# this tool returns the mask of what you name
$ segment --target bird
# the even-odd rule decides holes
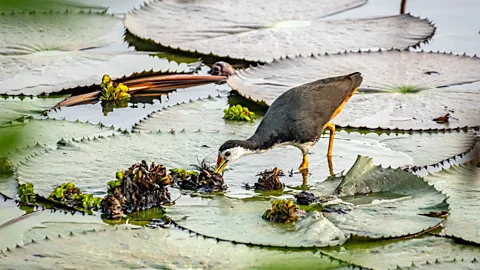
[[[315,146],[325,129],[330,130],[329,143],[327,153],[330,174],[334,175],[333,170],[332,155],[335,129],[335,125],[332,121],[341,111],[347,101],[351,98],[364,79],[359,71],[346,75],[321,79],[295,87],[283,93],[271,104],[254,134],[246,140],[228,140],[219,147],[217,162],[214,172],[222,173],[226,166],[243,156],[253,154],[260,154],[281,146],[291,145],[301,150],[303,155],[302,161],[298,169],[302,174],[305,185],[308,177],[308,151]]]

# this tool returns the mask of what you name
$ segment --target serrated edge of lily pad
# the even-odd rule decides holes
[[[417,53],[440,54],[446,54],[451,55],[457,57],[463,57],[476,59],[480,60],[480,58],[476,55],[470,56],[465,53],[461,54],[454,54],[451,50],[450,52],[442,51],[444,52],[439,51],[435,52],[431,50],[427,52],[423,50],[419,51],[413,51],[409,49],[416,47],[411,46],[406,48],[402,49],[395,48],[385,49],[380,48],[375,50],[370,49],[366,50],[359,49],[358,51],[350,50],[351,51],[346,50],[342,52],[332,53],[316,54],[312,54],[305,56],[299,55],[292,57],[289,56],[281,57],[270,62],[255,66],[251,66],[246,69],[242,70],[238,70],[230,77],[232,78],[236,77],[240,72],[249,71],[254,72],[275,64],[278,62],[290,60],[293,61],[297,58],[317,58],[340,55],[349,54],[358,54],[381,53],[387,53],[391,51],[404,52]],[[228,81],[232,79],[227,79],[227,82],[230,87],[240,95],[249,101],[254,102],[262,106],[270,107],[264,100],[258,100],[244,94],[233,87]],[[473,81],[465,82],[446,85],[433,88],[439,88],[472,83],[480,81],[480,80],[475,80]],[[361,128],[372,129],[366,127],[357,127]],[[381,128],[387,130],[389,128]],[[239,80],[240,84],[243,81]],[[360,87],[359,91],[362,92],[361,89]]]
[[[27,116],[30,117],[27,119],[34,121],[52,121],[72,123],[77,123],[89,125],[94,127],[97,126],[101,129],[111,130],[113,134],[117,132],[121,132],[125,131],[119,128],[118,130],[114,125],[108,125],[108,126],[100,122],[96,124],[89,122],[88,120],[85,122],[79,121],[81,120],[70,121],[65,118],[59,118],[61,119],[46,117],[48,118],[42,118],[38,119],[31,116]],[[38,141],[33,145],[28,145],[28,144],[24,147],[22,148],[18,148],[18,147],[10,151],[5,153],[5,155],[7,155],[24,150],[30,148],[38,147],[39,146],[46,149],[47,148],[45,145],[41,145]],[[70,140],[75,141],[75,140],[79,140],[90,136],[82,136],[84,137],[75,139],[77,138],[72,137]],[[59,136],[59,141],[58,139],[57,143],[63,140],[64,141],[69,141],[69,140],[62,137],[60,138]],[[91,136],[96,137],[97,136],[104,137],[104,135],[92,134]],[[2,128],[9,128],[7,124],[6,126],[3,125],[2,124]],[[16,126],[17,125],[12,125],[12,127]],[[28,126],[28,123],[24,124]]]
[[[439,260],[438,258],[434,260],[436,261],[431,262],[433,261],[426,260],[424,263],[418,264],[413,263],[409,266],[405,267],[398,266],[394,269],[415,269],[420,268],[423,266],[428,265],[448,263],[455,263],[458,261],[464,262],[465,260],[464,258],[458,258],[460,259],[455,258],[450,260]],[[479,263],[479,259],[476,258],[478,257],[474,257],[471,261],[470,260],[466,260],[468,261],[472,263]]]
[[[444,233],[443,231],[439,233],[430,233],[430,235],[441,238],[445,238],[450,239],[456,244],[466,245],[480,247],[480,242],[473,241],[465,239],[461,237],[456,236],[452,234],[450,234]]]
[[[420,166],[408,166],[403,168],[404,171],[409,172],[415,174],[420,174],[424,172],[428,174],[437,173],[455,166],[461,166],[469,163],[475,160],[475,150],[480,141],[474,138],[474,142],[469,149],[465,151],[455,155],[431,164]],[[457,162],[457,159],[461,160],[465,157],[468,159],[462,162]],[[472,157],[467,157],[469,155]]]
[[[375,133],[386,134],[388,135],[392,133],[395,134],[403,134],[424,133],[442,133],[461,132],[476,131],[480,131],[480,126],[468,126],[452,128],[439,128],[417,129],[409,128],[411,129],[392,128],[388,128],[380,127],[375,128],[364,126],[336,125],[336,129],[342,130],[346,130],[347,133],[353,132],[366,133]],[[349,129],[353,131],[348,132]]]
[[[174,46],[164,44],[151,38],[144,38],[137,35],[130,31],[128,24],[126,23],[127,17],[131,14],[135,14],[139,10],[145,8],[149,8],[150,4],[159,0],[157,0],[149,3],[145,3],[139,7],[133,9],[125,15],[124,22],[126,34],[130,35],[135,38],[159,47],[159,51],[174,52],[179,52],[188,56],[194,57],[198,57],[211,58],[221,59],[233,62],[240,61],[244,64],[265,63],[270,63],[274,62],[277,58],[275,58],[271,61],[262,61],[258,59],[247,59],[246,57],[238,58],[231,57],[229,54],[225,55],[215,55],[212,51],[208,52],[199,52],[196,48],[195,50],[181,49],[179,46],[175,48]],[[433,37],[436,32],[437,28],[433,21],[432,21],[427,18],[423,18],[419,16],[415,16],[410,13],[387,16],[374,16],[363,18],[357,18],[353,20],[359,20],[363,19],[391,17],[402,16],[407,16],[414,19],[424,21],[428,24],[433,28],[432,32],[427,36],[420,39],[417,43],[404,47],[397,49],[419,48],[422,43],[428,44]],[[299,57],[302,55],[299,53],[294,53],[295,57]],[[324,17],[328,20],[328,16],[333,15],[333,13]],[[285,59],[289,57],[288,55],[285,55]],[[312,55],[317,53],[313,52],[312,51]],[[282,59],[282,57],[278,58],[279,59]]]
[[[57,234],[56,238],[58,239],[71,237],[75,237],[88,234],[97,234],[107,232],[112,232],[120,230],[133,231],[148,230],[146,227],[133,228],[127,227],[122,226],[122,227],[115,226],[115,229],[95,229],[85,230],[79,233],[75,233],[71,232],[66,235]],[[200,238],[214,240],[218,243],[219,242],[224,242],[229,243],[235,245],[244,245],[248,247],[266,248],[268,246],[263,246],[251,245],[243,243],[228,241],[216,238],[203,235],[190,231],[179,226],[174,223],[171,228],[163,228],[166,229],[170,229],[187,232],[190,236],[193,233],[199,240]],[[353,269],[370,269],[365,267],[348,262],[342,260],[334,257],[323,252],[315,249],[315,251],[319,253],[321,257],[329,258],[331,262],[335,261],[344,266],[350,267]],[[22,245],[17,244],[13,249],[21,249],[26,246],[38,244],[40,242],[35,240],[30,241]],[[13,252],[12,248],[7,247],[4,251],[0,250],[0,260],[3,260],[1,255],[8,256],[8,253]],[[41,241],[48,241],[52,240],[52,237],[45,236]],[[279,249],[286,249],[290,250],[299,248],[290,248],[286,246],[284,247],[276,247]],[[306,249],[312,249],[311,247]],[[156,229],[149,229],[154,230]]]
[[[196,99],[189,99],[188,101],[178,102],[174,104],[163,107],[152,112],[146,115],[146,116],[134,123],[131,129],[132,132],[140,131],[141,130],[137,127],[143,123],[143,121],[147,120],[151,117],[174,108],[180,107],[186,104],[190,104],[198,102],[207,102],[205,101],[220,99],[226,98],[228,97],[220,94],[215,95],[217,96],[208,95],[210,96],[203,98],[200,97]],[[201,129],[199,129],[195,132],[204,131]],[[219,129],[216,129],[215,132],[220,131]],[[186,129],[182,129],[183,132]],[[161,132],[163,131],[159,130],[157,131]],[[228,106],[228,104],[225,105]]]
[[[58,14],[84,14],[103,15],[115,17],[114,14],[111,14],[107,13],[107,9],[106,7],[104,11],[93,11],[90,9],[87,11],[82,9],[78,10],[68,9],[68,8],[63,11],[58,10],[54,12],[51,8],[49,11],[40,11],[32,10],[28,11],[24,10],[25,11],[19,11],[15,12],[14,10],[0,12],[0,16],[19,15],[32,15],[39,14],[43,15]]]
[[[393,240],[402,240],[414,238],[425,234],[430,232],[443,226],[443,220],[439,220],[438,224],[429,227],[419,232],[413,233],[409,233],[401,235],[395,236],[389,236],[373,237],[355,234],[353,233],[349,234],[349,237],[347,241],[372,241]]]

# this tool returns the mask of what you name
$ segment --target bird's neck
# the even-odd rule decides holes
[[[235,140],[235,144],[239,147],[243,148],[245,150],[245,154],[252,154],[258,152],[260,149],[259,145],[257,141],[251,138],[250,138],[246,140]]]

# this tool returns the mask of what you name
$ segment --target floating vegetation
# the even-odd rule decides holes
[[[171,183],[166,167],[160,164],[158,165],[153,162],[149,167],[146,161],[132,165],[127,171],[121,171],[116,173],[116,180],[108,182],[108,193],[104,198],[102,204],[102,212],[110,218],[116,218],[128,213],[144,210],[155,206],[159,206],[171,201],[170,194],[166,186]]]
[[[265,213],[263,214],[262,218],[270,222],[284,223],[293,222],[297,221],[299,217],[305,216],[306,212],[300,209],[298,209],[291,199],[286,200],[277,200],[272,202],[272,209],[267,209]]]
[[[198,165],[191,165],[198,171],[187,171],[183,169],[176,168],[171,170],[171,176],[174,180],[176,186],[177,186],[181,189],[192,190],[209,193],[213,192],[222,191],[228,189],[224,182],[223,176],[219,174],[214,172],[214,168],[210,166],[204,160]]]
[[[75,187],[74,183],[68,182],[69,183],[64,183],[56,187],[54,191],[49,195],[48,199],[54,202],[67,205],[68,206],[83,212],[87,212],[91,210],[96,210],[100,209],[102,200],[100,197],[95,197],[91,194],[85,194],[81,193],[79,188]],[[32,189],[33,192],[33,186]]]
[[[313,193],[305,191],[302,191],[301,193],[294,195],[295,198],[297,203],[301,205],[309,205],[317,201],[317,199]]]
[[[130,97],[128,93],[129,88],[125,85],[122,83],[117,83],[111,80],[110,76],[105,74],[102,79],[101,88],[101,97],[99,97],[103,100],[110,101],[115,101],[128,100]]]
[[[279,177],[285,175],[283,171],[284,170],[278,169],[276,166],[274,169],[270,170],[265,170],[265,171],[258,174],[256,175],[261,177],[258,178],[258,182],[254,184],[255,190],[264,191],[283,190],[283,189],[285,185],[280,181]]]
[[[27,182],[27,183],[20,185],[17,191],[17,193],[19,196],[20,200],[20,204],[26,205],[30,205],[36,203],[36,195],[34,191],[34,187],[31,183]]]
[[[0,174],[12,174],[13,172],[14,166],[12,162],[6,157],[0,157]]]
[[[233,105],[228,108],[224,109],[224,119],[230,120],[241,121],[247,121],[251,122],[256,118],[254,112],[250,112],[248,108],[247,107],[243,107],[240,105]]]

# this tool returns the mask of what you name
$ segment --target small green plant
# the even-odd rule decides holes
[[[101,88],[102,88],[102,92],[101,99],[107,101],[127,101],[129,100],[128,87],[121,83],[116,83],[112,81],[109,75],[104,75],[102,79]]]
[[[170,169],[170,173],[173,174],[174,174],[179,178],[183,180],[184,180],[191,176],[198,176],[199,174],[198,172],[194,171],[188,171],[182,168],[173,168],[175,169]]]
[[[256,117],[255,118],[255,113],[250,111],[247,107],[243,107],[240,105],[234,105],[236,106],[231,106],[228,108],[224,109],[224,119],[240,121],[249,121],[249,122],[253,121]]]
[[[286,223],[296,221],[298,220],[297,212],[299,210],[292,200],[288,199],[289,200],[277,200],[272,202],[272,209],[267,209],[265,213],[263,214],[262,218],[270,222]]]
[[[79,188],[75,187],[74,183],[68,182],[69,183],[64,183],[56,187],[54,191],[49,195],[48,199],[57,202],[73,207],[82,211],[85,210],[97,209],[101,208],[102,198],[95,197],[91,194],[85,194],[81,193]]]
[[[18,196],[19,195],[21,204],[32,204],[36,202],[36,195],[34,192],[34,185],[28,182],[27,183],[20,185],[17,191]]]

